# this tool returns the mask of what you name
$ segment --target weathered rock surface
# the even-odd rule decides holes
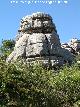
[[[75,53],[80,54],[80,40],[76,38],[75,38],[71,39],[71,41],[69,42],[69,46],[73,48],[75,51]]]
[[[59,65],[63,65],[66,61],[67,62],[71,63],[73,59],[73,57],[71,53],[66,49],[62,48],[61,45],[60,41],[59,36],[57,33],[56,27],[52,20],[52,17],[49,15],[44,13],[38,12],[36,13],[35,13],[30,16],[23,17],[20,23],[20,30],[19,28],[18,33],[16,39],[16,43],[14,49],[14,50],[9,56],[7,59],[7,63],[8,62],[18,59],[20,57],[24,59],[28,62],[35,62],[35,60],[38,60],[42,62],[46,65],[49,66],[47,65],[51,64],[51,66]]]
[[[61,44],[61,47],[70,51],[71,53],[75,55],[76,54],[80,54],[80,40],[76,38],[72,38],[74,39],[71,39],[69,43],[67,43]]]
[[[67,43],[63,43],[62,45],[61,43],[61,47],[67,50],[73,54],[75,54],[75,50]]]

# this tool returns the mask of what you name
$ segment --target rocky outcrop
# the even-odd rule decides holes
[[[70,40],[69,45],[71,47],[75,50],[75,53],[80,54],[80,40],[76,38],[74,38]]]
[[[73,54],[75,55],[76,54],[80,54],[80,40],[76,38],[72,38],[74,39],[71,39],[69,43],[65,43],[61,44],[61,47],[68,50]]]
[[[7,59],[7,63],[8,62],[18,59],[19,57],[26,60],[26,62],[35,62],[36,60],[40,61],[47,66],[50,64],[52,66],[58,65],[62,65],[66,62],[67,62],[71,63],[73,59],[73,57],[71,53],[66,49],[62,48],[61,45],[60,41],[59,36],[57,33],[56,27],[52,20],[52,17],[49,15],[44,13],[38,12],[37,13],[33,13],[31,16],[27,16],[22,18],[20,23],[20,27],[18,31],[18,33],[16,39],[16,45],[15,43],[14,51],[11,53]]]
[[[75,50],[67,43],[63,43],[62,45],[61,43],[61,47],[67,50],[74,55],[75,54]]]

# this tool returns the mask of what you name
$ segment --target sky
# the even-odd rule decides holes
[[[73,38],[77,38],[80,39],[80,0],[42,0],[43,1],[39,0],[1,0],[0,3],[0,42],[1,42],[3,38],[3,40],[8,39],[15,39],[16,36],[20,25],[20,22],[21,18],[27,15],[31,15],[32,13],[39,12],[43,12],[47,13],[51,15],[53,19],[54,24],[55,23],[57,31],[58,32],[61,43],[63,43],[67,42],[71,39]],[[44,1],[44,3],[42,2]]]

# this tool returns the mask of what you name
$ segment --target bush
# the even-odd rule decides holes
[[[2,60],[0,60],[0,107],[71,107],[76,104],[77,104],[76,101],[77,103],[80,99],[80,66],[76,64],[75,64],[70,67],[68,67],[66,66],[61,69],[60,69],[59,73],[55,73],[49,70],[43,69],[43,67],[39,64],[37,63],[32,65],[26,64],[21,63],[23,62],[19,62],[11,63],[9,64]]]
[[[13,50],[15,45],[15,41],[13,40],[3,40],[0,47],[0,56],[4,59],[6,59]]]

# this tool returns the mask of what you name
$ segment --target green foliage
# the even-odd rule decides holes
[[[15,44],[14,40],[4,40],[3,39],[2,44],[0,47],[0,51],[2,55],[2,57],[6,58],[13,50]]]
[[[9,63],[9,64],[2,60],[0,60],[0,107],[74,107],[79,107],[80,97],[80,66],[79,64],[75,64],[70,67],[65,66],[61,69],[60,69],[59,73],[54,73],[55,71],[54,72],[49,70],[43,69],[43,68],[40,63],[39,65],[38,63],[31,65],[27,64],[23,64],[22,62]],[[78,106],[75,106],[76,105]]]

